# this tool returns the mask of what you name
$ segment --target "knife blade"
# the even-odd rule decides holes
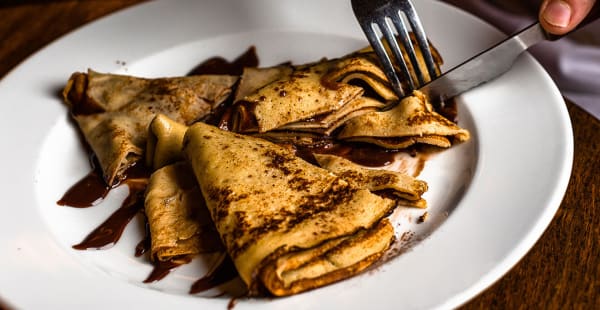
[[[501,42],[471,58],[441,75],[437,78],[422,86],[419,90],[427,95],[433,103],[440,103],[447,99],[451,98],[496,78],[508,71],[520,55],[530,47],[544,40],[558,40],[566,35],[554,35],[546,32],[538,22],[536,22]],[[571,33],[597,20],[600,16],[600,1],[596,1],[585,18]]]
[[[458,95],[482,84],[492,80],[506,72],[511,68],[518,57],[530,47],[538,43],[547,39],[553,39],[543,29],[540,24],[537,22],[530,26],[490,48],[480,53],[446,72],[430,82],[422,86],[419,90],[424,93],[434,102],[440,102]]]

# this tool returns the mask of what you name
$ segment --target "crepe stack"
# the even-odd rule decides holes
[[[263,137],[279,143],[289,143],[310,146],[322,143],[324,137],[355,142],[365,142],[391,149],[401,149],[417,143],[430,144],[446,148],[454,141],[460,142],[468,139],[468,133],[436,112],[422,94],[416,93],[398,104],[398,98],[390,86],[371,48],[366,48],[341,58],[297,66],[281,66],[264,69],[247,69],[242,76],[234,104],[224,121],[232,131]],[[430,80],[422,55],[417,48],[417,56],[420,70],[425,74],[425,82]],[[438,73],[442,60],[436,49],[431,47]],[[407,60],[414,79],[415,70]]]

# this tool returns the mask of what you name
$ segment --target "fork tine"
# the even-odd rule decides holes
[[[381,41],[373,28],[373,24],[369,20],[369,22],[361,25],[371,46],[376,54],[384,70],[384,72],[395,92],[401,96],[404,96],[404,92],[401,85],[400,81],[396,73],[391,60],[388,55]],[[380,26],[377,24],[378,28]]]
[[[396,63],[399,67],[408,85],[408,90],[411,91],[415,88],[415,82],[412,77],[409,70],[408,66],[405,61],[400,48],[398,44],[395,36],[392,30],[386,20],[383,18],[377,21],[377,24],[381,31],[387,45],[391,51]],[[402,88],[402,86],[399,87]]]
[[[425,85],[425,77],[422,71],[420,66],[408,31],[404,22],[401,18],[398,11],[391,13],[390,17],[398,33],[399,38],[403,45],[405,51],[408,55],[410,61],[415,74],[418,80],[418,86]],[[414,90],[416,88],[413,82],[410,86],[410,90]],[[407,70],[407,72],[411,72]]]
[[[434,60],[422,25],[414,7],[410,1],[405,1],[405,8],[404,13],[407,17],[420,49],[426,65],[429,74],[430,80],[437,78],[438,74],[435,68]]]
[[[400,97],[404,96],[406,91],[412,91],[438,76],[435,63],[424,31],[416,11],[410,0],[350,0],[356,17],[371,46],[376,54],[393,89]],[[422,68],[415,50],[417,45],[425,62],[426,68]],[[408,67],[408,61],[413,66],[411,71]],[[398,40],[400,40],[402,48],[401,50]],[[399,35],[396,39],[395,31]],[[401,71],[400,78],[397,71]],[[379,39],[381,33],[384,37]],[[429,78],[425,77],[427,71]],[[403,21],[408,19],[408,24]],[[380,35],[375,29],[379,29]]]

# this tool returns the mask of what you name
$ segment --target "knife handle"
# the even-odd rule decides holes
[[[588,14],[580,24],[573,30],[563,35],[557,35],[549,33],[544,30],[545,35],[547,40],[554,41],[559,39],[586,26],[592,22],[596,21],[600,16],[600,0],[597,0]]]

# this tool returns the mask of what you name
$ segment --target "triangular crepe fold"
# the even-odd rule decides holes
[[[141,160],[146,142],[148,125],[157,113],[161,113],[178,122],[185,124],[190,124],[208,113],[211,109],[227,98],[237,78],[233,76],[196,76],[149,79],[113,74],[104,74],[90,70],[86,73],[74,73],[63,90],[63,96],[83,134],[98,159],[108,185],[113,185],[122,179],[126,170]]]
[[[356,187],[326,170],[310,164],[295,156],[293,150],[260,139],[229,132],[198,122],[189,128],[184,139],[184,152],[193,169],[216,227],[241,277],[254,294],[264,288],[279,288],[270,292],[279,295],[286,295],[320,286],[351,276],[371,263],[368,257],[376,257],[388,247],[393,238],[393,234],[385,233],[379,242],[357,242],[368,256],[347,257],[348,261],[344,266],[322,273],[300,272],[291,283],[281,280],[286,283],[282,288],[275,283],[271,283],[270,266],[284,255],[304,255],[308,253],[320,260],[327,260],[317,254],[321,245],[340,238],[353,238],[362,231],[371,231],[395,206],[394,201],[372,194],[369,190]],[[343,246],[345,251],[352,252],[353,242]],[[365,265],[355,269],[356,264]]]

